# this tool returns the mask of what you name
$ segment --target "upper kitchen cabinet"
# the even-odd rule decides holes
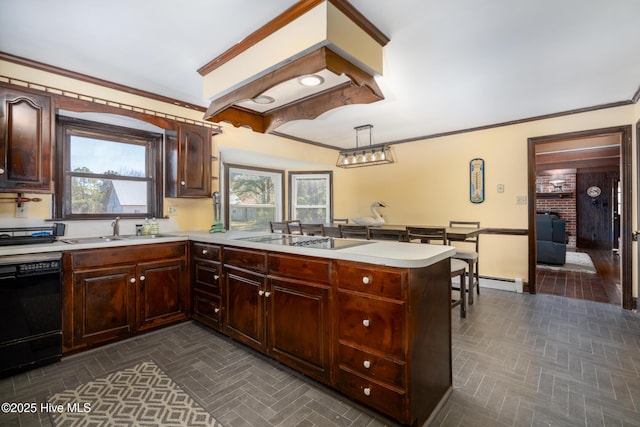
[[[52,146],[54,142],[53,127],[54,120],[51,96],[42,93],[0,84],[0,192],[53,193],[52,170]]]
[[[166,180],[165,193],[166,197],[198,198],[211,197],[211,129],[206,127],[181,123],[177,132],[167,132],[166,143]]]

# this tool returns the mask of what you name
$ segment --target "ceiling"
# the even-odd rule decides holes
[[[629,0],[547,0],[525,1],[501,0],[395,0],[350,0],[355,7],[391,40],[384,49],[384,75],[375,77],[386,99],[371,104],[347,106],[328,111],[314,120],[300,120],[279,126],[277,133],[344,149],[355,146],[355,126],[373,124],[373,144],[418,138],[632,100],[640,87],[640,2]],[[4,0],[0,17],[0,51],[206,107],[210,103],[203,98],[202,78],[197,70],[294,4],[295,0],[111,0],[107,2],[68,0]]]

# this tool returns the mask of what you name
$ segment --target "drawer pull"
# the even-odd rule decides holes
[[[133,277],[130,278],[130,283],[135,283],[136,281],[137,280]]]
[[[268,291],[267,290],[264,294],[266,298],[269,298],[270,296],[270,292]]]
[[[371,279],[370,278],[365,276],[365,277],[362,278],[363,285],[364,283],[365,285],[370,283],[371,281]]]
[[[363,363],[364,368],[369,369],[371,366],[371,362],[369,360],[365,360]]]
[[[218,280],[220,276],[218,275],[214,275],[214,279],[217,280]]]
[[[215,308],[214,311],[214,313],[217,313],[215,314],[219,313],[220,309],[219,308]]]
[[[203,256],[204,254],[205,256],[208,252],[208,250],[204,249],[202,251]]]
[[[258,292],[259,296],[263,296],[265,293],[265,291],[263,290],[259,290]]]
[[[368,327],[370,326],[370,320],[368,319],[364,319],[362,322],[363,326]]]
[[[371,395],[371,388],[369,387],[367,387],[363,389],[363,391],[364,395],[369,396]]]

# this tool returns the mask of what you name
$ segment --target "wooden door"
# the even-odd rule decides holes
[[[577,234],[577,248],[599,248],[612,249],[613,233],[613,214],[617,200],[612,197],[617,188],[613,189],[613,183],[619,179],[619,170],[597,172],[581,172],[577,173],[576,192]],[[598,197],[590,197],[587,193],[587,189],[596,185],[601,191]]]
[[[265,275],[234,268],[225,265],[225,287],[223,292],[226,296],[225,319],[225,332],[231,337],[262,352],[266,352],[265,304],[264,299],[266,277]]]
[[[271,278],[269,292],[267,296],[268,308],[267,318],[269,334],[268,351],[272,357],[318,380],[326,382],[330,381],[330,350],[331,328],[330,303],[331,286],[290,279]]]
[[[186,310],[185,261],[181,259],[169,259],[171,260],[155,261],[140,263],[137,268],[138,292],[136,330],[142,330],[181,320],[186,318]]]
[[[51,193],[53,191],[52,174],[52,151],[53,135],[51,96],[14,90],[0,86],[0,191]]]
[[[73,346],[78,347],[105,342],[118,338],[123,338],[133,334],[136,295],[135,297],[136,269],[132,264],[123,266],[94,269],[73,273]]]

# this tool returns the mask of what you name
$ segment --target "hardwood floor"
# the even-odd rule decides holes
[[[589,254],[597,271],[597,275],[573,272],[561,272],[537,269],[536,274],[536,284],[538,293],[557,295],[572,298],[612,304],[620,306],[622,301],[620,274],[619,255],[608,249],[578,249],[577,252],[585,252]]]

